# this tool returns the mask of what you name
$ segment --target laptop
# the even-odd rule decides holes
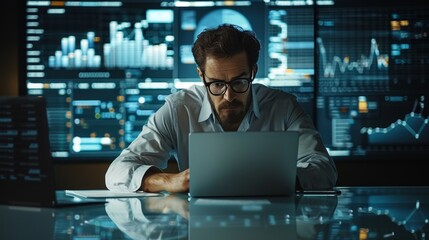
[[[0,189],[1,195],[0,200],[0,204],[46,207],[59,207],[87,203],[105,202],[105,200],[81,199],[66,196],[64,192],[55,188],[54,164],[50,148],[48,123],[45,98],[33,96],[0,96]]]
[[[194,197],[243,197],[278,196],[289,196],[295,194],[296,170],[298,149],[299,133],[295,131],[279,131],[277,132],[202,132],[189,134],[189,153],[190,185],[189,196]]]

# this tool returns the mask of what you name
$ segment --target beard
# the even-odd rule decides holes
[[[219,120],[222,126],[225,131],[236,131],[240,125],[245,115],[246,111],[244,104],[239,101],[235,100],[231,102],[224,101],[218,106],[217,113]]]

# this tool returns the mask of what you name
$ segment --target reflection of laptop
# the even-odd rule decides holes
[[[202,239],[208,240],[213,239],[231,240],[242,239],[250,240],[257,239],[297,239],[297,228],[295,220],[295,197],[289,197],[285,198],[277,198],[273,200],[262,198],[192,198],[189,203],[189,240]]]
[[[47,207],[54,207],[73,204],[79,204],[89,202],[95,202],[95,200],[85,200],[72,198],[65,195],[63,191],[56,191],[55,187],[54,164],[51,156],[46,105],[44,98],[31,96],[7,97],[1,96],[0,101],[0,191],[1,192],[0,203],[4,204]],[[100,200],[96,202],[105,202]]]
[[[193,197],[218,197],[241,196],[286,196],[295,194],[296,168],[297,163],[298,143],[299,133],[292,131],[284,132],[222,132],[190,133],[189,138],[190,196]]]

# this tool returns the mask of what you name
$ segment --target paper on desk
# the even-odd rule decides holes
[[[74,196],[82,198],[115,198],[136,197],[144,197],[159,196],[162,194],[158,193],[149,193],[141,191],[133,192],[117,192],[104,189],[98,189],[96,190],[65,190],[65,194],[69,196]]]

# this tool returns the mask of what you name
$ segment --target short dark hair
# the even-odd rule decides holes
[[[247,55],[247,59],[250,70],[256,65],[259,57],[260,43],[253,31],[249,30],[245,30],[239,26],[231,24],[222,24],[215,28],[207,28],[199,34],[192,48],[192,52],[196,63],[201,70],[204,71],[207,56],[213,56],[219,58],[224,58],[231,57],[241,52],[245,51]]]

